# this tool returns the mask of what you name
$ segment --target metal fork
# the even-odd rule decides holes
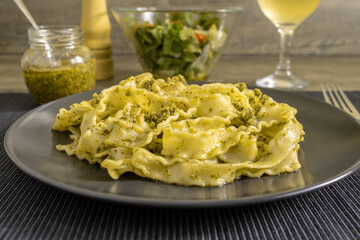
[[[321,84],[321,87],[324,98],[327,103],[332,104],[350,114],[356,118],[356,119],[360,120],[360,114],[345,94],[338,84]]]

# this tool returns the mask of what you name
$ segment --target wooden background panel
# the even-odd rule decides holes
[[[314,14],[309,17],[297,30],[294,35],[292,53],[299,55],[339,55],[360,56],[360,1],[354,0],[323,0]],[[238,55],[277,54],[279,47],[279,36],[271,22],[261,13],[255,0],[185,0],[181,1],[175,0],[108,0],[108,7],[117,6],[150,6],[161,5],[165,6],[186,5],[205,5],[220,6],[238,4],[245,8],[223,53],[227,55]],[[20,55],[27,49],[27,28],[29,24],[12,0],[1,0],[0,5],[0,55]],[[81,0],[23,0],[39,24],[80,24],[81,12]],[[132,52],[119,26],[116,25],[114,18],[110,16],[113,26],[112,31],[113,51],[115,55],[131,54]]]

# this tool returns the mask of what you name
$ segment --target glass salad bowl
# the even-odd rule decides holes
[[[184,10],[178,9],[169,10],[156,8],[125,8],[115,7],[111,9],[116,20],[121,27],[126,37],[134,49],[141,65],[145,71],[149,71],[157,77],[164,78],[179,74],[181,74],[189,81],[201,81],[206,79],[220,56],[236,22],[241,12],[241,7],[209,10],[199,9]]]

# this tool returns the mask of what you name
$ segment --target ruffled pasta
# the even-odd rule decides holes
[[[59,131],[70,131],[71,144],[55,146],[59,150],[64,151],[69,155],[75,155],[80,159],[85,159],[91,163],[99,163],[101,167],[106,168],[111,178],[118,179],[124,172],[132,172],[140,176],[155,180],[183,185],[216,186],[231,182],[242,176],[259,177],[265,174],[272,175],[294,171],[300,168],[297,153],[304,134],[302,125],[295,119],[296,109],[284,103],[278,103],[257,89],[253,90],[248,89],[245,84],[223,84],[217,83],[200,85],[188,85],[181,75],[166,80],[153,78],[152,74],[146,73],[131,77],[115,86],[105,89],[99,94],[94,94],[91,100],[73,104],[68,110],[60,109],[52,129]]]

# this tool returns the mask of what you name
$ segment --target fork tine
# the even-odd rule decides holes
[[[342,90],[338,87],[340,86],[335,86],[335,84],[330,84],[330,86],[332,89],[335,95],[343,110],[344,110],[350,113],[351,112],[347,106],[344,102],[342,98],[339,94],[339,92],[338,94],[339,90]]]
[[[346,103],[348,107],[349,107],[353,114],[360,115],[356,108],[354,106],[348,98],[344,92],[337,83],[336,85],[337,89]]]
[[[323,84],[321,84],[321,87],[324,98],[327,103],[332,104],[331,99],[330,101],[328,93]]]
[[[321,84],[322,93],[323,93],[325,101],[330,104],[332,104],[339,108],[352,115],[359,120],[360,120],[360,114],[351,102],[338,84]]]
[[[336,98],[333,93],[333,91],[327,83],[326,85],[325,85],[328,91],[330,98],[335,106],[341,109],[340,105],[338,104],[338,100]]]

